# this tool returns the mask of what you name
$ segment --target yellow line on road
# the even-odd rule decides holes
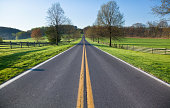
[[[84,44],[84,40],[83,43],[83,49],[82,58],[81,69],[80,73],[79,86],[78,91],[77,104],[77,108],[83,108],[84,106],[84,61],[85,59],[85,63],[86,69],[85,67],[86,71],[86,80],[87,96],[87,108],[95,108],[94,105],[93,96],[91,84],[89,71],[87,58],[86,49]]]
[[[87,58],[86,49],[85,47],[85,57],[86,71],[86,80],[87,94],[87,108],[94,108],[94,105],[93,96],[91,84],[89,71]]]
[[[84,46],[83,44],[83,49],[82,58],[81,69],[80,73],[79,86],[78,93],[77,104],[77,108],[83,108],[84,106]]]

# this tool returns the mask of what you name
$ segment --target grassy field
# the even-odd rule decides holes
[[[3,42],[11,42],[9,41],[14,42],[35,42],[37,41],[31,38],[28,38],[26,39],[12,40],[3,40]],[[2,43],[0,46],[0,50],[6,49],[10,49],[10,45],[2,45]],[[39,40],[39,42],[48,42],[48,40],[46,38],[45,36],[43,40]],[[19,45],[12,45],[13,50],[15,48],[19,48],[22,46]],[[28,48],[29,47],[25,44],[23,44],[22,47],[24,48]],[[31,45],[28,46],[30,47],[34,47],[34,45],[29,46]],[[36,45],[36,47],[40,45],[36,44],[35,47]],[[42,47],[42,44],[41,45]]]
[[[14,42],[35,42],[36,43],[36,39],[35,41],[33,38],[29,38],[25,39],[13,40],[3,40],[3,42],[11,42],[9,41]],[[60,43],[59,44],[63,45],[67,45],[69,43],[68,40],[64,38],[65,39],[62,38]],[[1,43],[0,47],[0,51],[2,49],[10,49],[11,48],[10,45],[2,45]],[[41,43],[42,41],[42,43],[49,42],[47,38],[48,37],[43,37],[43,39],[38,41],[39,42]],[[34,47],[34,45],[33,44],[29,44],[29,45],[28,47],[26,43],[24,44],[22,44],[22,46],[23,48]],[[12,48],[20,48],[21,46],[19,43],[18,45],[12,44]],[[78,39],[72,39],[72,37],[69,41],[74,41]],[[38,47],[39,45],[39,44],[36,44],[35,43],[35,47]],[[40,44],[40,47],[41,46],[43,46],[43,44]],[[48,43],[47,45],[49,45]]]
[[[112,40],[113,44],[115,43],[120,44],[130,45],[141,46],[147,47],[160,48],[170,48],[170,39],[152,39],[138,38],[123,38],[119,41],[116,41]],[[107,38],[101,38],[100,41],[101,42],[109,43],[109,39]],[[97,39],[96,40],[97,42]]]
[[[24,39],[12,40],[2,40],[5,42],[11,42],[9,41],[14,42],[38,42],[32,38],[26,38],[28,39]],[[40,40],[38,41],[40,42],[49,42],[46,36],[45,36]],[[61,38],[61,41],[68,41],[68,39],[66,38]],[[61,37],[67,37],[67,34],[65,34]],[[74,39],[70,38],[70,42],[71,41]],[[81,34],[81,38],[82,36],[84,34]]]
[[[89,39],[87,39],[90,43],[99,48],[127,62],[139,68],[140,69],[145,71],[153,75],[166,82],[170,83],[170,55],[166,55],[152,54],[140,52],[128,50],[123,49],[119,49],[111,47],[108,47],[108,45],[100,44],[96,43],[98,42],[93,42]],[[131,44],[131,42],[133,43],[137,42],[136,43],[138,42],[132,38],[132,40],[128,39],[126,41],[127,43]],[[167,41],[165,40],[159,40],[157,43],[155,39],[153,39],[155,44],[160,42]],[[146,43],[150,41],[152,39],[149,39],[149,40],[145,39],[144,40],[147,40],[146,42]],[[138,39],[139,43],[141,41],[139,41],[140,39]],[[168,39],[167,42],[169,41]],[[125,40],[123,41],[125,42]],[[144,42],[145,45],[145,41]],[[162,42],[161,44],[163,44]]]
[[[8,49],[0,49],[0,84],[8,80],[21,73],[46,60],[64,51],[73,46],[79,42],[80,42],[80,39],[79,39],[75,41],[68,44],[68,43],[61,44],[58,46],[52,46],[52,45],[41,47],[24,48]]]

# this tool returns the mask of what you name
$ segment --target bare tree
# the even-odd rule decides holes
[[[48,13],[47,11],[48,15],[47,20],[52,28],[53,26],[55,30],[56,31],[55,36],[56,45],[58,45],[58,41],[59,42],[61,38],[60,39],[59,26],[61,25],[70,23],[70,20],[64,15],[64,11],[61,7],[59,3],[52,4],[52,7],[48,9]],[[54,36],[55,35],[51,36],[54,37]]]
[[[141,23],[136,23],[131,26],[137,28],[145,27],[145,25]]]
[[[162,19],[161,19],[157,26],[161,28],[168,27],[168,22],[166,20]]]
[[[109,47],[110,45],[111,47],[111,42],[112,38],[114,39],[118,39],[117,35],[114,35],[113,29],[114,30],[116,30],[116,28],[121,27],[123,24],[124,23],[123,16],[120,12],[116,2],[114,1],[109,1],[109,2],[101,6],[100,10],[98,11],[97,20],[98,21],[96,21],[98,25],[107,27],[109,29],[107,29],[109,33],[110,41]]]
[[[163,16],[168,15],[170,14],[170,0],[161,0],[161,5],[160,6],[156,6],[152,8],[153,13],[159,15]]]

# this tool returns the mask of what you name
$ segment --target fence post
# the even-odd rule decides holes
[[[35,41],[34,43],[34,48],[35,46]]]
[[[12,50],[12,44],[10,40],[10,47]]]
[[[152,55],[153,53],[153,46],[152,48]]]
[[[21,47],[22,49],[22,42],[20,42]]]
[[[165,55],[166,53],[167,47],[166,49],[165,47]]]
[[[39,43],[39,48],[40,46],[40,41]]]

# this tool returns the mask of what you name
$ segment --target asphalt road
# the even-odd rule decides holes
[[[0,108],[70,108],[81,107],[78,104],[80,99],[80,105],[82,101],[83,102],[82,106],[92,108],[92,107],[101,108],[170,108],[170,87],[169,87],[142,73],[138,70],[118,60],[96,48],[83,39],[82,41],[74,47],[62,54],[35,69],[32,69],[32,71],[4,87],[0,89]],[[80,91],[83,90],[83,92]]]

